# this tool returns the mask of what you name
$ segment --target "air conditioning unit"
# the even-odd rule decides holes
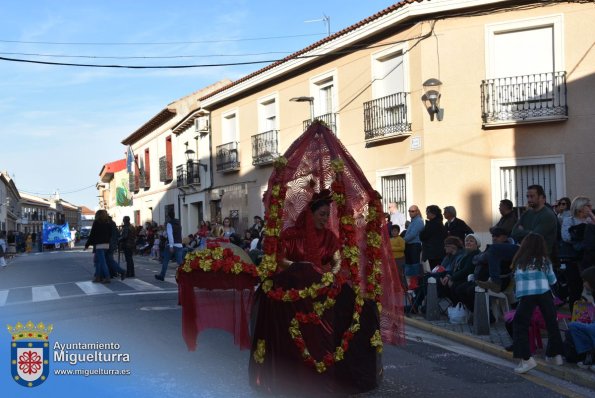
[[[195,119],[195,129],[196,131],[204,134],[208,133],[209,129],[209,120],[207,116],[202,116]]]

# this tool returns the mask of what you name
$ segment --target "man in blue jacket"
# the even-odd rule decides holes
[[[408,210],[411,222],[404,235],[405,245],[405,276],[418,276],[421,272],[421,265],[420,260],[421,256],[422,244],[420,238],[420,234],[424,227],[424,223],[417,205],[412,205]]]

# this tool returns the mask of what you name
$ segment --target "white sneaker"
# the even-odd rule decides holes
[[[515,373],[521,374],[525,373],[534,368],[538,365],[537,364],[533,358],[534,357],[531,357],[527,360],[521,360],[518,366],[514,369]]]
[[[555,365],[560,366],[564,364],[563,359],[561,355],[557,355],[553,357],[550,357],[546,356],[546,362],[551,363],[552,363]]]
[[[583,363],[585,362],[579,361],[581,362],[577,362],[577,366],[582,369],[589,369],[590,367],[590,365],[588,364]]]

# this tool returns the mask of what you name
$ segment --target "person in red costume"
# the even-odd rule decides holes
[[[309,205],[309,208],[303,211],[297,221],[295,226],[289,228],[283,231],[281,238],[285,245],[285,251],[286,261],[285,265],[289,265],[293,262],[307,262],[311,263],[315,270],[320,273],[331,271],[331,265],[334,255],[340,248],[340,243],[338,237],[331,231],[327,227],[330,215],[331,194],[329,190],[324,190],[320,193],[315,195]]]
[[[375,389],[381,381],[382,369],[380,352],[371,342],[379,339],[392,345],[403,342],[402,301],[402,288],[392,260],[385,221],[378,221],[376,233],[382,243],[376,250],[366,245],[372,203],[379,202],[379,196],[371,187],[354,161],[331,131],[325,126],[315,122],[286,152],[286,165],[273,171],[264,200],[266,210],[264,248],[273,240],[278,244],[275,256],[276,268],[258,287],[251,313],[252,345],[249,366],[250,385],[259,392],[267,394],[297,396],[317,396],[354,394]],[[354,278],[355,274],[368,275],[369,256],[377,256],[382,275],[382,292],[377,300],[362,292],[366,291],[367,278]],[[277,236],[273,231],[279,226],[270,213],[280,199],[272,196],[276,186],[287,190],[282,205],[282,226]],[[353,271],[342,258],[343,249],[348,246],[358,250]],[[348,243],[344,230],[345,217],[352,218],[352,241]],[[353,329],[356,307],[359,312],[357,328]],[[331,276],[332,282],[326,289],[319,289]],[[290,292],[295,294],[288,299],[279,296]],[[341,172],[332,166],[340,163]],[[342,202],[334,201],[338,196]]]

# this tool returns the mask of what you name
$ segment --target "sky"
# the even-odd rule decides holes
[[[299,1],[243,0],[193,1],[183,0],[26,0],[18,1],[0,0],[0,143],[0,170],[9,172],[19,191],[47,198],[57,190],[61,198],[77,205],[96,209],[98,204],[96,187],[102,165],[123,158],[126,149],[120,142],[173,101],[225,78],[234,80],[268,65],[263,63],[209,67],[135,69],[48,65],[21,61],[106,65],[165,66],[216,64],[277,60],[326,37],[328,27],[323,18],[329,16],[331,33],[341,30],[393,4],[397,0],[303,0]]]

